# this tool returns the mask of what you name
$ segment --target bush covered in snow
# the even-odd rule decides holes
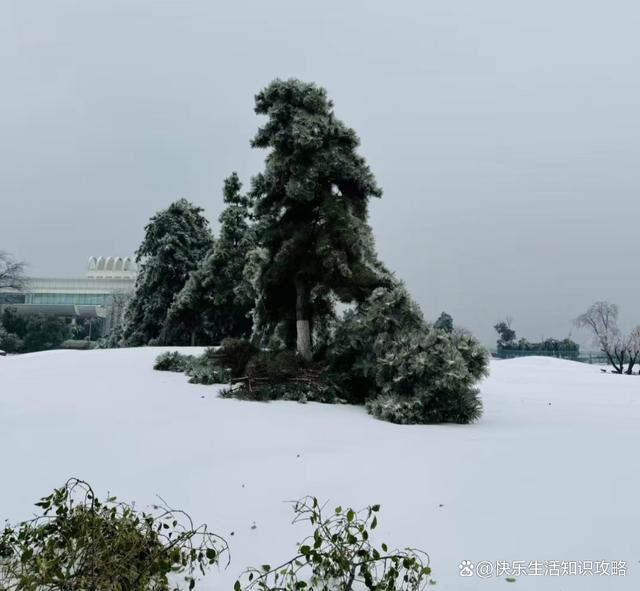
[[[231,372],[221,365],[215,349],[209,348],[201,356],[186,355],[182,354],[177,351],[163,353],[157,357],[153,368],[160,371],[167,371],[184,373],[190,378],[189,383],[210,385],[215,384],[228,383],[231,376]]]
[[[391,289],[379,288],[357,309],[347,313],[336,329],[334,345],[329,352],[330,366],[341,391],[345,392],[350,401],[358,403],[366,402],[369,411],[380,418],[399,423],[430,423],[449,422],[468,423],[480,417],[482,406],[475,383],[487,373],[488,353],[471,335],[459,330],[450,332],[435,328],[425,322],[419,309],[402,285]]]
[[[159,355],[156,359],[153,368],[159,371],[186,372],[194,358],[194,356],[181,354],[177,351],[173,351],[171,352],[166,352]]]
[[[185,371],[190,383],[207,385],[228,383],[231,377],[231,371],[221,365],[214,349],[209,348],[200,356],[195,357],[189,362]]]

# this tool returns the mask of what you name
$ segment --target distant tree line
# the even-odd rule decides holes
[[[96,341],[100,333],[99,322],[88,319],[79,319],[74,325],[66,319],[53,316],[35,315],[20,315],[10,306],[5,306],[0,315],[0,350],[10,353],[27,353],[60,348],[68,340],[87,341],[91,338]]]
[[[507,358],[531,355],[553,356],[565,359],[570,359],[575,360],[579,358],[580,352],[579,344],[569,338],[561,339],[548,338],[538,342],[532,342],[524,338],[517,339],[516,332],[511,326],[511,318],[506,319],[497,323],[494,327],[499,336],[497,343],[496,356],[500,358]]]

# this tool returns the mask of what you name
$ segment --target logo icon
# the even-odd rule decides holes
[[[465,577],[472,577],[474,574],[474,566],[472,562],[467,560],[462,560],[459,565],[460,576]]]

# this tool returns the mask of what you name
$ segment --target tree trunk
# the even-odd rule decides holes
[[[310,307],[308,287],[302,279],[296,278],[295,282],[296,292],[296,322],[297,344],[297,351],[305,360],[310,360],[312,356],[312,346],[310,324]]]
[[[195,346],[196,342],[196,329],[194,329],[191,331],[190,344],[191,346]]]

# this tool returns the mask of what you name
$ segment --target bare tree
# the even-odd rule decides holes
[[[595,342],[607,358],[616,373],[623,373],[625,361],[629,350],[628,339],[623,338],[617,325],[618,311],[617,305],[604,301],[595,303],[574,321],[578,327],[591,329]]]
[[[636,326],[631,332],[627,340],[628,367],[627,368],[626,373],[630,375],[632,374],[634,366],[640,359],[640,326]]]
[[[17,261],[8,253],[0,250],[0,288],[11,289],[19,289],[23,287],[25,280],[24,272],[25,264]]]

